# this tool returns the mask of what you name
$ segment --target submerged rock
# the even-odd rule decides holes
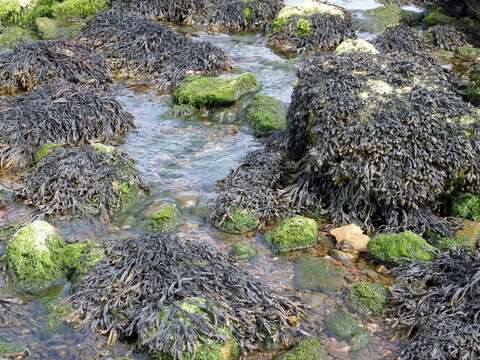
[[[257,249],[252,245],[248,243],[239,243],[232,245],[231,251],[234,257],[244,260],[250,260],[256,257],[259,253]]]
[[[269,96],[261,94],[257,94],[253,99],[246,111],[246,119],[251,125],[257,135],[264,135],[284,128],[286,124],[286,111],[283,103]]]
[[[368,22],[362,22],[360,26],[361,31],[376,32],[376,33],[381,32],[391,26],[403,23],[412,24],[420,20],[422,13],[402,9],[398,4],[390,3],[391,4],[386,4],[376,8],[365,11],[365,14],[370,18]]]
[[[356,352],[361,350],[367,346],[372,340],[371,334],[358,325],[357,320],[349,313],[343,310],[338,310],[327,317],[324,322],[324,327],[327,332],[342,340],[349,342],[352,352]]]
[[[352,224],[336,228],[330,231],[330,234],[334,236],[338,244],[344,243],[352,247],[355,251],[366,252],[367,250],[368,243],[370,239],[367,235],[364,235],[362,229],[358,226],[354,224]]]
[[[310,290],[332,292],[339,292],[345,285],[345,279],[346,273],[342,268],[334,266],[332,262],[327,259],[306,256],[301,258],[296,262],[294,283],[296,288],[302,290]]]
[[[321,342],[315,338],[309,337],[303,339],[290,350],[285,353],[280,355],[275,358],[277,360],[327,360],[327,354]]]
[[[15,358],[22,357],[26,355],[28,355],[28,351],[26,347],[23,345],[19,343],[6,341],[4,340],[0,337],[0,356],[2,357],[11,358]]]
[[[381,315],[384,311],[387,305],[388,293],[387,289],[382,285],[363,281],[354,283],[349,292],[348,299],[350,303],[355,309],[357,311],[361,313],[372,313],[376,315]]]
[[[320,50],[325,51],[332,50],[344,40],[348,38],[354,38],[355,34],[351,20],[351,15],[341,7],[311,0],[306,0],[295,6],[287,6],[280,11],[272,24],[271,30],[268,36],[268,45],[273,48],[287,53],[316,50]]]
[[[224,232],[234,234],[239,234],[250,230],[254,230],[257,226],[257,220],[255,216],[251,211],[235,208],[230,208],[227,212],[227,217],[222,221],[218,223],[219,229]]]
[[[271,230],[265,233],[265,239],[272,247],[275,252],[280,253],[312,247],[315,245],[318,239],[318,232],[317,225],[314,219],[311,219],[300,216],[296,216],[284,219]]]
[[[167,231],[173,231],[179,226],[180,210],[173,204],[166,204],[156,210],[147,218],[146,223],[147,230],[150,232],[157,233]]]

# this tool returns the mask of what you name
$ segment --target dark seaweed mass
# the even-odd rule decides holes
[[[91,327],[112,339],[123,339],[138,335],[141,331],[151,329],[155,321],[158,329],[148,344],[149,350],[170,353],[175,360],[180,359],[182,351],[193,352],[194,344],[207,338],[222,339],[221,335],[209,320],[184,311],[177,306],[182,300],[194,297],[206,298],[210,304],[208,311],[220,327],[227,326],[238,340],[242,351],[251,351],[260,347],[267,338],[284,343],[294,320],[303,313],[298,305],[283,297],[276,295],[265,285],[256,280],[231,259],[205,243],[184,241],[169,233],[152,236],[142,236],[128,240],[116,241],[105,259],[98,263],[92,272],[83,278],[71,300],[74,306],[78,307],[80,315],[93,322]],[[167,313],[159,321],[158,314],[163,310]]]
[[[137,15],[126,14],[116,11],[107,11],[96,15],[77,35],[78,40],[94,48],[105,55],[114,71],[121,76],[134,77],[149,77],[163,91],[168,91],[185,77],[187,73],[217,73],[228,70],[231,66],[229,57],[224,51],[206,42],[194,41],[182,35],[163,25]]]
[[[425,37],[423,33],[410,26],[403,24],[399,24],[387,28],[385,31],[376,38],[374,44],[376,48],[384,52],[393,52],[397,51],[413,53],[417,55],[430,56],[433,49],[431,42]]]
[[[268,40],[267,44],[271,47],[286,52],[296,52],[314,50],[328,51],[336,48],[344,39],[355,38],[355,34],[350,13],[342,9],[343,16],[326,14],[316,14],[306,17],[309,23],[309,29],[308,34],[304,35],[297,34],[297,23],[304,17],[296,16],[290,16],[284,23],[279,26],[274,25],[272,31],[268,36]]]
[[[457,30],[453,26],[445,25],[437,25],[428,29],[428,33],[429,33],[434,46],[441,49],[449,51],[455,51],[464,46],[469,44],[465,35]]]
[[[73,43],[67,40],[44,40],[46,41],[24,42],[17,46],[13,51],[0,54],[0,94],[13,94],[20,90],[31,90],[38,85],[44,84],[52,79],[62,79],[73,83],[98,87],[103,87],[111,81],[108,66],[103,56],[86,46]]]
[[[370,230],[377,229],[388,231],[412,230],[418,233],[430,231],[450,236],[449,224],[435,215],[438,196],[448,190],[454,184],[459,187],[471,186],[478,190],[478,136],[468,137],[466,118],[471,123],[478,123],[479,117],[474,108],[456,93],[454,74],[434,63],[421,61],[412,54],[402,53],[378,55],[354,53],[343,56],[328,55],[312,58],[299,73],[299,83],[294,91],[288,115],[288,150],[290,157],[300,161],[300,168],[295,180],[295,187],[305,192],[297,201],[306,205],[323,203],[336,223],[353,222],[363,225]]]
[[[109,143],[119,140],[133,127],[133,116],[124,110],[121,104],[113,98],[100,95],[92,89],[58,81],[38,87],[28,93],[12,97],[1,97],[0,102],[0,169],[19,169],[29,166],[32,162],[34,154],[38,147],[47,143],[57,143],[77,145],[93,141]]]
[[[111,212],[121,207],[140,194],[142,190],[146,189],[134,167],[133,161],[126,155],[117,151],[106,152],[97,150],[94,146],[86,145],[79,147],[61,147],[50,150],[46,156],[40,160],[31,173],[26,175],[21,189],[16,192],[15,197],[38,210],[39,213],[47,215],[63,215],[67,216],[80,215],[98,215],[107,216]]]
[[[480,255],[477,251],[472,253],[462,249],[454,249],[442,254],[435,261],[410,264],[395,269],[394,275],[399,283],[392,288],[391,315],[395,321],[396,327],[407,335],[409,339],[408,344],[401,354],[400,359],[405,360],[458,359],[478,359],[480,355]]]

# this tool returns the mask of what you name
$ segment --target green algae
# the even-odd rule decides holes
[[[310,20],[304,19],[302,18],[297,21],[295,28],[295,33],[296,35],[301,37],[305,37],[309,35],[311,30],[311,25],[309,21]]]
[[[349,292],[348,299],[352,306],[358,311],[362,313],[372,313],[376,315],[380,315],[384,312],[387,302],[388,291],[383,285],[371,283],[365,281],[361,281],[354,284],[353,285]]]
[[[265,234],[265,239],[272,247],[275,252],[282,253],[295,250],[303,249],[314,246],[317,243],[318,233],[317,225],[314,219],[307,218],[302,216],[294,216],[282,220],[279,224]]]
[[[385,5],[372,9],[365,11],[365,14],[373,19],[370,23],[364,25],[363,31],[379,32],[383,32],[387,27],[403,22],[412,23],[419,19],[419,15],[414,12],[402,9],[398,4],[385,4]]]
[[[100,143],[94,143],[90,145],[98,152],[101,153],[109,154],[113,154],[115,152],[115,148],[113,146],[107,145]]]
[[[466,193],[459,196],[454,200],[453,209],[454,215],[458,216],[464,219],[476,220],[480,220],[480,196],[474,194]]]
[[[283,103],[269,96],[262,94],[258,94],[253,98],[252,102],[246,111],[246,119],[251,125],[257,134],[262,135],[270,133],[273,131],[279,130],[284,128],[286,123],[286,112]]]
[[[252,212],[248,210],[238,209],[229,209],[228,213],[229,217],[224,220],[219,226],[220,230],[226,233],[235,234],[239,234],[251,230],[255,229],[257,226],[257,220],[255,216]]]
[[[237,258],[244,260],[250,260],[258,256],[258,250],[252,245],[251,244],[242,242],[242,243],[233,244],[231,250],[233,255]]]
[[[173,204],[166,204],[149,216],[146,222],[146,227],[149,232],[157,233],[167,231],[174,231],[178,226],[179,221],[180,213],[179,209]]]
[[[74,18],[79,18],[83,19],[93,15],[100,10],[106,8],[108,4],[108,0],[66,0],[59,3],[54,3],[51,8],[54,18],[58,19],[63,20]]]
[[[244,73],[237,76],[227,77],[215,77],[191,75],[186,77],[184,81],[172,92],[172,97],[175,104],[183,104],[192,106],[196,108],[224,106],[233,104],[240,99],[244,95],[258,91],[259,87],[256,77],[253,73]]]
[[[49,152],[51,150],[59,147],[63,145],[52,143],[48,143],[40,146],[36,151],[34,155],[34,162],[37,163],[46,156]]]
[[[36,27],[42,38],[43,39],[47,40],[59,38],[62,35],[58,27],[58,25],[56,21],[47,17],[40,17],[36,19]]]
[[[345,285],[346,272],[341,268],[334,266],[332,262],[327,259],[308,256],[305,256],[296,261],[295,268],[294,284],[297,289],[304,290],[311,290],[327,292],[339,292]]]
[[[89,240],[85,240],[85,241],[69,244],[61,249],[59,252],[59,256],[61,259],[63,272],[69,279],[74,281],[79,279],[94,267],[96,263],[102,259],[105,255],[104,250],[97,246]]]
[[[349,313],[344,310],[338,310],[327,317],[324,321],[324,327],[327,332],[342,340],[347,341],[351,347],[351,352],[357,352],[363,349],[371,343],[372,339],[372,335],[357,324],[357,320]]]
[[[275,358],[277,360],[327,360],[327,354],[321,342],[313,337],[308,337],[303,339],[296,345],[290,350],[285,353],[280,355]]]
[[[425,15],[423,19],[424,23],[430,26],[439,25],[450,25],[456,22],[456,19],[447,15],[442,12],[440,8],[433,8],[428,11]]]
[[[396,264],[406,260],[414,260],[429,261],[435,258],[437,250],[420,236],[410,231],[396,234],[384,234],[378,235],[369,241],[368,246],[368,253],[370,257],[388,263]]]

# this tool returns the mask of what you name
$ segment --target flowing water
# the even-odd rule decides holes
[[[115,91],[116,95],[136,118],[136,128],[120,147],[133,158],[145,181],[152,190],[147,201],[108,225],[89,220],[61,221],[54,224],[67,241],[71,242],[89,238],[98,241],[125,237],[140,230],[135,228],[143,214],[166,202],[174,202],[183,209],[180,235],[210,243],[227,251],[230,245],[239,241],[249,242],[258,248],[261,255],[252,262],[242,264],[251,272],[274,288],[298,296],[304,304],[311,306],[310,322],[314,325],[314,333],[323,338],[330,356],[334,359],[349,359],[348,344],[322,335],[321,321],[327,313],[342,303],[342,296],[331,296],[317,292],[303,292],[295,290],[293,284],[293,260],[298,254],[276,258],[262,242],[260,235],[224,235],[209,225],[205,219],[208,205],[215,193],[216,181],[227,175],[245,154],[261,146],[260,142],[244,127],[232,124],[177,120],[169,115],[170,96],[159,96],[151,92],[136,92],[120,85]],[[105,348],[86,339],[89,333],[88,329],[78,329],[65,325],[55,328],[49,327],[46,309],[50,300],[67,295],[70,284],[62,282],[56,287],[34,297],[18,299],[24,303],[16,308],[22,314],[20,322],[0,329],[0,338],[27,344],[33,359],[73,359],[112,358],[116,355],[125,353],[128,347]],[[191,34],[201,40],[209,41],[226,50],[232,57],[238,70],[254,72],[263,85],[262,91],[280,100],[288,106],[296,78],[296,60],[279,57],[265,46],[266,37],[258,35],[215,35],[198,32]],[[374,334],[374,340],[370,347],[355,356],[359,359],[378,359],[393,358],[399,346],[390,340],[391,332],[379,319],[368,319],[362,324]],[[363,11],[380,5],[375,0],[336,0],[332,2],[351,10],[358,21],[364,19]],[[10,221],[26,214],[23,208],[9,208],[0,222]],[[349,268],[352,278],[357,278],[362,271],[368,271],[363,262]],[[325,245],[319,245],[307,253],[322,255],[327,251]],[[272,354],[266,352],[251,355],[251,359],[271,359]],[[371,38],[375,34],[361,33],[362,37]],[[0,275],[0,289],[3,280]],[[141,355],[133,355],[141,360]]]

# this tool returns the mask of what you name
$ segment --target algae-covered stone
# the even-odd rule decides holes
[[[65,244],[62,239],[51,225],[44,221],[38,220],[18,230],[9,242],[6,249],[5,259],[7,271],[17,285],[27,288],[39,288],[59,278],[62,274],[62,265],[61,258],[58,256]]]
[[[55,18],[63,20],[74,18],[86,18],[93,15],[98,11],[108,6],[108,0],[65,0],[62,2],[54,3],[51,8]]]
[[[340,55],[352,52],[362,52],[367,53],[378,54],[379,52],[374,45],[365,40],[361,39],[347,39],[337,46],[335,50],[336,54]]]
[[[9,24],[18,22],[20,18],[22,10],[22,6],[19,0],[0,0],[0,24]]]
[[[27,351],[26,347],[19,343],[11,342],[7,341],[0,337],[0,358],[20,358],[23,354],[27,352]]]
[[[182,358],[188,360],[234,360],[238,358],[239,354],[239,350],[238,343],[230,331],[226,328],[217,328],[218,333],[225,337],[225,342],[217,341],[208,338],[204,338],[196,344],[195,357],[190,356],[186,348],[182,353]],[[188,314],[192,314],[203,319],[211,321],[213,326],[215,327],[213,320],[209,318],[208,314],[205,310],[209,306],[208,301],[202,298],[195,297],[188,298],[176,304],[181,310]],[[157,332],[157,328],[153,326],[149,328],[141,330],[139,334],[140,345],[145,346],[150,342]],[[163,353],[156,352],[151,352],[150,355],[154,360],[172,360],[171,356]],[[190,319],[186,316],[177,313],[175,321],[185,322],[185,325],[190,324]],[[165,321],[164,316],[169,312],[169,307],[165,307],[158,315],[158,323]]]
[[[105,254],[103,249],[92,242],[88,240],[72,244],[68,244],[59,251],[59,256],[61,260],[63,272],[70,280],[76,280],[83,276],[95,266],[95,264],[103,258]]]
[[[349,341],[355,335],[359,333],[363,330],[358,324],[356,319],[353,316],[353,315],[344,310],[338,310],[327,317],[324,321],[324,326],[325,330],[341,340]]]
[[[49,151],[55,148],[62,146],[63,145],[51,143],[47,143],[40,146],[37,150],[34,155],[34,162],[37,163],[47,155]]]
[[[387,303],[387,297],[388,293],[386,288],[382,285],[363,281],[354,284],[350,290],[348,298],[353,307],[358,311],[362,313],[372,313],[379,316],[384,310]]]
[[[41,35],[42,39],[47,39],[45,40],[53,39],[57,38],[61,36],[61,33],[58,27],[58,25],[56,21],[47,17],[41,17],[36,19],[36,26],[38,31]]]
[[[463,194],[459,196],[454,202],[453,207],[454,214],[464,219],[476,220],[480,219],[480,196],[473,194],[466,193],[468,194]]]
[[[180,215],[180,210],[173,204],[164,204],[160,209],[156,210],[153,214],[149,216],[146,222],[146,226],[148,231],[156,233],[161,232],[167,231],[171,231],[175,230],[178,226]]]
[[[456,19],[447,15],[442,12],[440,8],[433,8],[428,11],[425,15],[423,19],[423,22],[430,26],[437,25],[450,25],[456,22]]]
[[[254,230],[257,226],[257,220],[255,216],[251,211],[244,209],[229,209],[228,214],[229,216],[219,225],[219,229],[224,232],[233,234],[237,234],[245,232],[249,230]]]
[[[349,343],[351,347],[351,352],[355,353],[356,352],[360,351],[367,347],[372,341],[373,339],[372,334],[368,331],[361,329],[355,334],[354,334]]]
[[[1,34],[0,35],[0,46],[12,47],[20,42],[24,40],[31,40],[32,38],[31,33],[27,30],[21,27],[17,26],[13,26],[0,30]]]
[[[398,263],[407,260],[414,260],[429,261],[434,259],[437,251],[433,246],[428,243],[420,236],[410,231],[396,234],[384,234],[378,235],[371,240],[368,245],[368,252],[371,257],[378,260],[389,263]]]
[[[265,234],[265,239],[272,247],[274,251],[280,253],[312,247],[317,243],[318,233],[317,225],[314,219],[307,218],[302,216],[292,216],[294,217],[287,218],[283,220],[271,230]]]
[[[308,337],[303,339],[296,345],[290,350],[285,353],[280,355],[275,358],[277,360],[327,360],[327,354],[321,342],[313,337]]]
[[[414,23],[421,18],[421,13],[419,13],[402,9],[398,4],[390,4],[386,4],[376,8],[365,11],[365,14],[372,19],[367,23],[362,25],[361,31],[381,32],[384,31],[387,27],[404,22],[409,23]]]
[[[285,127],[286,119],[286,112],[283,103],[269,96],[262,94],[257,94],[246,112],[246,119],[252,126],[257,134],[266,134]]]
[[[344,288],[346,272],[341,268],[334,266],[332,262],[327,259],[305,256],[298,260],[295,265],[295,272],[294,283],[296,288],[302,290],[312,290],[332,292],[337,292]]]
[[[255,258],[258,254],[258,250],[252,245],[248,243],[237,243],[232,246],[232,254],[237,258],[244,260],[249,260]]]
[[[193,75],[187,76],[183,82],[179,85],[172,95],[175,104],[183,104],[190,105],[197,108],[230,105],[236,102],[243,96],[250,93],[254,93],[259,90],[259,85],[253,73],[244,73],[237,76],[225,77],[213,77]]]
[[[480,65],[476,64],[472,66],[471,67],[468,72],[468,86],[467,90],[469,98],[474,101],[480,101]]]

